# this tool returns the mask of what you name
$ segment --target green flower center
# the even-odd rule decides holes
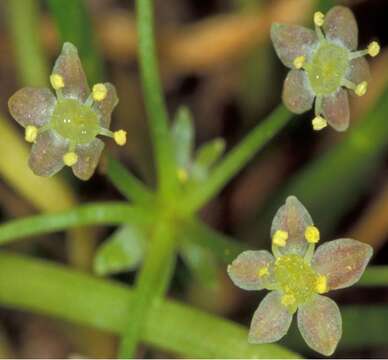
[[[97,136],[100,131],[100,126],[97,114],[88,106],[83,104],[77,100],[73,99],[62,99],[57,101],[51,120],[51,126],[56,132],[66,139],[76,144],[86,144],[92,141]]]
[[[349,65],[349,50],[323,39],[313,54],[311,62],[305,65],[307,74],[311,87],[316,95],[327,95],[336,92],[339,87],[341,86]]]
[[[290,300],[289,303],[283,305],[290,305],[291,309],[296,310],[297,306],[309,300],[316,292],[316,286],[318,275],[311,267],[301,256],[292,254],[293,255],[285,255],[278,258],[275,263],[275,278],[280,289],[284,295],[287,295]]]

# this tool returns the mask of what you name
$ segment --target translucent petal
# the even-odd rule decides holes
[[[64,167],[63,156],[67,151],[68,147],[68,143],[58,136],[51,130],[48,130],[38,135],[36,143],[32,147],[31,153],[29,159],[29,166],[36,175],[43,176],[52,176]]]
[[[363,81],[368,81],[370,77],[370,68],[368,63],[364,56],[360,58],[358,58],[351,60],[350,65],[349,71],[346,77],[349,80],[356,84],[358,84],[362,82]]]
[[[347,90],[340,88],[335,94],[326,96],[323,98],[322,105],[322,111],[324,116],[327,121],[335,130],[340,131],[344,131],[348,129],[349,125],[350,118],[350,114],[348,94]]]
[[[9,110],[11,114],[19,124],[23,126],[32,125],[39,127],[45,124],[49,121],[55,106],[56,99],[49,89],[45,88],[39,88],[25,87],[16,92],[9,100],[8,103]]]
[[[77,48],[73,44],[66,42],[63,46],[62,51],[55,63],[52,74],[57,74],[62,76],[64,80],[64,88],[61,89],[64,96],[67,97],[77,98],[84,102],[90,93],[91,92],[80,60],[78,54]]]
[[[298,326],[304,340],[312,349],[326,356],[330,356],[334,352],[339,341],[342,335],[342,323],[340,311],[336,303],[328,297],[316,295],[311,301],[300,306],[297,314]]]
[[[314,97],[314,95],[307,84],[308,82],[307,77],[305,72],[301,70],[291,70],[288,74],[285,80],[283,87],[283,91],[282,96],[283,102],[288,109],[293,113],[300,114],[307,111],[312,108]]]
[[[194,129],[192,115],[190,111],[187,107],[182,106],[178,110],[174,118],[173,126],[171,130],[174,148],[178,166],[182,168],[188,168],[192,155],[194,144]]]
[[[277,230],[287,231],[288,237],[285,247],[280,249],[284,253],[294,253],[303,256],[307,250],[308,244],[304,236],[306,227],[313,224],[311,216],[301,202],[294,196],[289,196],[287,199],[285,204],[279,208],[273,220],[271,230],[271,238]]]
[[[104,100],[97,102],[95,102],[94,107],[99,111],[101,115],[101,119],[100,122],[102,127],[109,129],[111,121],[111,115],[114,109],[118,103],[119,101],[116,90],[115,86],[110,83],[104,83],[107,89],[107,94]]]
[[[312,48],[316,41],[318,40],[315,32],[302,26],[274,23],[271,28],[271,38],[276,52],[283,64],[293,69],[293,61],[298,56],[304,56],[308,59],[310,56]]]
[[[77,145],[76,152],[78,156],[78,160],[76,164],[72,167],[74,175],[83,180],[88,180],[93,174],[97,166],[102,152],[104,147],[104,143],[99,139],[96,138],[88,144],[84,145]]]
[[[312,266],[320,274],[327,276],[328,284],[329,289],[338,289],[350,286],[357,282],[363,273],[373,253],[373,249],[367,244],[351,239],[339,239],[322,244],[317,249],[312,260]]]
[[[249,250],[242,253],[229,265],[227,270],[230,277],[234,284],[239,287],[246,290],[259,290],[265,287],[265,285],[272,281],[272,265],[274,261],[273,256],[266,250],[254,251]],[[259,277],[259,271],[268,266],[268,274]]]
[[[275,342],[281,339],[288,331],[292,320],[292,316],[288,311],[281,303],[281,296],[279,292],[273,291],[266,295],[255,312],[252,319],[249,332],[248,342],[258,344]]]
[[[348,49],[353,50],[357,49],[358,43],[358,28],[357,23],[354,16],[352,12],[349,8],[342,6],[335,6],[326,15],[323,27],[325,34],[328,39],[335,40],[340,40]]]

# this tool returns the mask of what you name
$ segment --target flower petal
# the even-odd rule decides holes
[[[18,123],[23,126],[32,125],[39,127],[45,124],[49,121],[55,106],[56,99],[49,89],[45,88],[40,88],[26,87],[19,90],[9,99],[8,104],[9,110],[11,114]]]
[[[305,56],[308,60],[312,47],[318,39],[314,31],[301,26],[274,23],[271,28],[271,33],[270,35],[276,52],[281,61],[288,67],[293,68],[293,61],[298,56]]]
[[[288,311],[281,303],[281,297],[280,293],[276,291],[273,291],[266,295],[255,312],[252,319],[249,332],[248,342],[253,344],[268,343],[275,342],[281,339],[288,331],[292,320],[292,316]]]
[[[245,290],[259,290],[265,287],[269,283],[273,282],[272,279],[273,274],[271,274],[272,270],[272,265],[274,262],[274,257],[266,250],[254,251],[249,250],[242,253],[229,265],[227,270],[231,279],[235,285]],[[268,274],[264,274],[260,277],[260,270],[266,268],[268,269]]]
[[[86,180],[90,179],[94,172],[97,166],[102,152],[104,147],[104,142],[97,138],[85,145],[77,145],[76,152],[78,156],[78,160],[76,164],[72,167],[74,175],[82,180]]]
[[[288,74],[284,82],[283,89],[282,98],[285,105],[291,112],[298,114],[305,112],[312,108],[314,97],[314,95],[307,84],[308,84],[307,77],[305,72],[301,70],[291,70]]]
[[[317,249],[312,260],[312,266],[320,274],[327,276],[328,286],[331,290],[349,287],[359,280],[365,269],[373,253],[372,247],[367,244],[351,239],[338,239],[323,244]]]
[[[336,303],[328,297],[316,295],[311,301],[300,306],[297,315],[298,326],[302,336],[309,347],[318,352],[326,356],[330,356],[334,352],[339,341],[342,335],[342,321],[339,309]]]
[[[348,49],[353,50],[357,49],[358,43],[358,26],[352,11],[348,8],[343,6],[334,6],[327,14],[323,26],[324,31],[327,38],[331,40],[340,40]]]
[[[289,196],[287,199],[285,204],[279,208],[273,220],[271,230],[271,238],[277,230],[287,231],[288,237],[285,247],[280,249],[284,253],[294,253],[303,256],[307,250],[308,244],[304,235],[306,227],[314,224],[313,223],[311,216],[301,202],[294,196]]]
[[[68,146],[67,142],[58,136],[51,130],[48,130],[38,135],[36,143],[32,147],[31,153],[29,159],[29,166],[36,175],[41,176],[52,176],[64,167],[63,159],[63,155],[67,152]]]
[[[64,96],[67,97],[77,98],[84,102],[90,93],[91,92],[80,60],[78,54],[77,48],[73,44],[66,42],[63,46],[62,51],[55,63],[52,74],[57,74],[62,76],[64,81],[64,87],[61,89]]]
[[[117,94],[116,89],[114,85],[110,83],[104,83],[107,89],[107,94],[103,101],[95,102],[94,107],[98,110],[101,115],[100,123],[103,128],[109,129],[111,121],[111,115],[114,109],[119,101]]]
[[[362,82],[363,81],[368,81],[370,77],[370,69],[369,65],[367,61],[364,57],[360,57],[362,58],[358,58],[351,60],[350,65],[349,71],[346,77],[349,80],[356,84],[358,84]]]
[[[322,111],[325,118],[329,124],[336,130],[341,132],[347,130],[349,126],[350,114],[348,94],[346,90],[341,88],[335,94],[326,96],[323,98],[322,105]]]

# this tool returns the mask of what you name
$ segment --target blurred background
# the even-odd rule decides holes
[[[229,150],[280,103],[281,89],[287,70],[276,56],[269,38],[269,28],[273,21],[303,24],[312,28],[312,14],[318,8],[326,11],[333,3],[345,4],[353,10],[359,25],[359,48],[364,48],[371,40],[378,40],[382,47],[381,55],[370,60],[372,75],[367,95],[351,99],[351,126],[348,132],[339,134],[328,128],[317,134],[311,130],[312,112],[294,118],[215,199],[201,211],[201,217],[213,227],[255,248],[268,248],[270,224],[276,210],[290,193],[296,195],[306,205],[325,240],[349,236],[372,245],[375,250],[374,265],[388,264],[388,53],[384,47],[387,43],[388,0],[321,1],[297,0],[156,0],[156,26],[161,75],[169,111],[172,116],[180,105],[186,105],[192,112],[195,123],[197,145],[216,137],[224,137]],[[107,163],[103,159],[97,172],[89,182],[80,182],[66,170],[52,179],[37,178],[27,169],[28,145],[24,143],[22,130],[10,116],[7,109],[7,99],[19,88],[26,85],[47,85],[49,72],[67,34],[67,40],[93,39],[94,44],[79,50],[91,83],[102,78],[117,85],[120,102],[114,114],[113,127],[128,129],[128,141],[125,147],[119,148],[108,142],[106,151],[119,159],[133,172],[151,186],[154,182],[153,164],[137,64],[134,2],[123,0],[90,0],[78,9],[79,1],[63,0],[60,13],[55,0],[2,0],[0,7],[0,221],[69,208],[77,204],[92,201],[123,199],[104,175]],[[116,339],[111,335],[22,312],[0,309],[0,357],[113,357],[116,349]],[[183,262],[179,261],[170,295],[247,325],[263,294],[244,292],[232,286],[223,265],[218,266],[212,283],[193,277]],[[36,237],[7,246],[13,250],[63,263],[69,263],[85,271],[90,271],[95,249],[114,229],[94,228]],[[339,305],[388,303],[388,290],[352,288],[332,294]],[[349,343],[340,344],[337,357],[388,357],[388,343],[370,341],[372,345]],[[307,356],[313,356],[301,342],[296,330],[285,339],[285,344]],[[157,357],[173,355],[146,348],[138,356]],[[116,280],[127,282],[134,274],[115,275]],[[79,22],[80,14],[71,14],[74,9],[81,11],[85,21]]]

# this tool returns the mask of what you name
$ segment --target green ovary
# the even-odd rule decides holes
[[[339,87],[341,86],[349,65],[349,51],[342,47],[324,40],[319,45],[313,54],[311,62],[305,66],[308,78],[312,89],[316,95],[327,95],[336,92]]]
[[[318,275],[311,267],[308,263],[306,263],[302,257],[298,255],[285,255],[277,258],[275,265],[275,277],[279,287],[283,294],[292,295],[295,299],[295,303],[290,307],[296,310],[296,306],[302,304],[308,300],[316,293],[315,288]]]
[[[51,127],[60,135],[71,142],[77,144],[86,144],[90,142],[98,135],[100,128],[99,120],[97,114],[89,107],[74,99],[62,99],[58,101],[53,113],[51,120]]]

